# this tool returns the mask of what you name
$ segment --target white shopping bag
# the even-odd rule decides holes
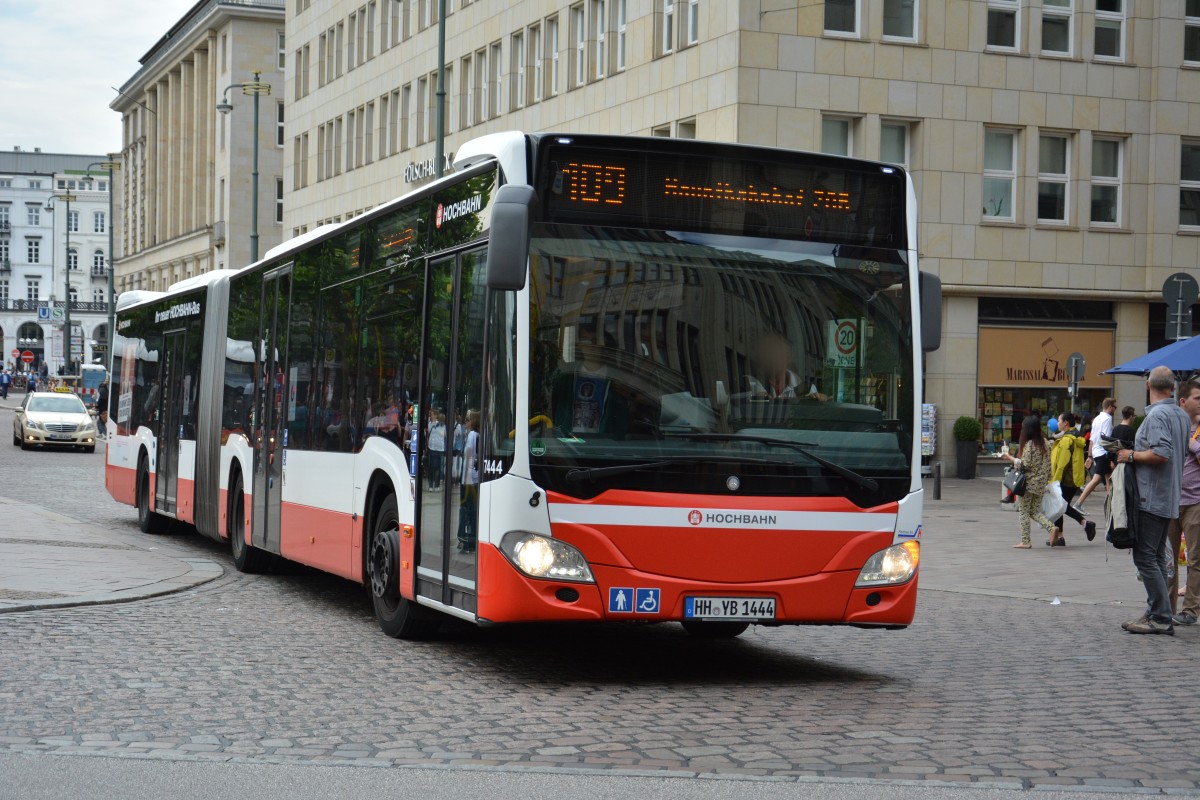
[[[1051,481],[1047,485],[1043,495],[1041,507],[1044,516],[1052,522],[1057,522],[1064,514],[1068,506],[1062,494],[1060,483],[1056,481]]]

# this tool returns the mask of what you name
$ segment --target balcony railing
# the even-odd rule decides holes
[[[108,273],[108,268],[101,266],[91,266],[91,277],[107,277]]]
[[[62,301],[56,301],[52,304],[42,300],[9,299],[0,301],[0,310],[25,311],[36,313],[39,308],[50,305],[56,308],[65,308],[66,304]],[[105,301],[75,301],[71,303],[71,311],[107,313],[109,304]]]
[[[0,260],[0,273],[11,273],[11,261],[8,259]]]

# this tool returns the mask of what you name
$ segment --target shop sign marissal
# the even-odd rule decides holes
[[[1081,388],[1107,388],[1112,386],[1112,378],[1102,373],[1113,366],[1114,332],[1108,330],[1033,329],[1013,328],[979,328],[978,386],[1043,387],[1065,387],[1067,383],[1067,359],[1072,352],[1083,354],[1087,365],[1086,374],[1079,384]]]

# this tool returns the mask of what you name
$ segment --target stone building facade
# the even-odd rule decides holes
[[[281,240],[283,70],[285,46],[283,0],[200,0],[141,59],[142,66],[122,87],[110,107],[122,115],[122,168],[116,179],[120,202],[116,271],[117,290],[136,289],[163,290],[176,281],[213,269],[242,267],[251,262],[251,176],[255,135],[258,139],[259,166],[258,209],[259,255]],[[240,84],[255,80],[271,85],[271,94],[258,96],[260,120],[257,132],[254,127],[253,97],[244,95]],[[225,98],[234,106],[229,114],[219,113],[216,106]]]

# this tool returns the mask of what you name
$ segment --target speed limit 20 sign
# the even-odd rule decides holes
[[[856,318],[831,320],[828,324],[826,366],[837,368],[854,368],[857,364],[857,357],[860,346],[860,332],[862,321]]]

